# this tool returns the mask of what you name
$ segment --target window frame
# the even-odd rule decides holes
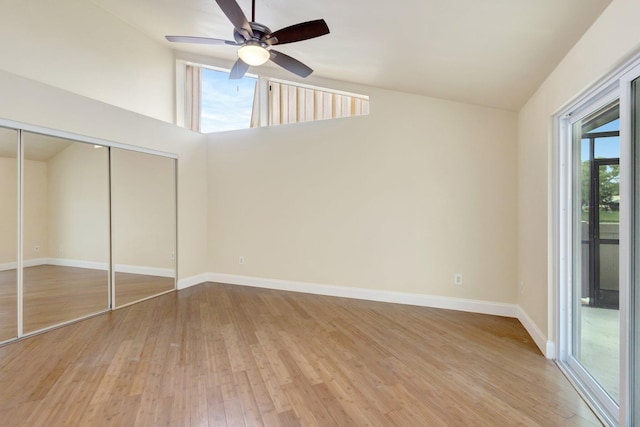
[[[271,125],[269,108],[270,98],[269,92],[271,82],[276,83],[338,95],[365,100],[368,102],[366,113],[334,118],[345,118],[350,117],[365,116],[370,114],[370,106],[371,100],[369,95],[303,83],[262,75],[247,73],[247,77],[256,78],[257,82],[258,127],[266,127],[277,126],[278,124]],[[189,88],[187,84],[187,66],[197,67],[225,73],[229,73],[230,69],[223,66],[207,64],[193,60],[183,59],[176,59],[176,114],[175,121],[178,126],[190,129],[188,120],[190,116],[188,101],[190,97],[188,92]],[[197,95],[201,106],[201,93]],[[249,127],[236,130],[244,130],[252,128]],[[197,130],[191,129],[204,134],[200,129]],[[203,86],[200,84],[200,91]],[[219,132],[215,131],[206,134]],[[202,115],[202,107],[200,113]]]

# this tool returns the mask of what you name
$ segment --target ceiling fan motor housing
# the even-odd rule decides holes
[[[267,47],[272,43],[268,43],[267,40],[277,41],[277,39],[269,37],[273,32],[266,26],[262,24],[254,22],[248,22],[253,32],[254,36],[250,40],[256,41],[260,43],[263,47]],[[234,39],[239,43],[244,43],[248,41],[243,34],[236,29],[234,29]]]

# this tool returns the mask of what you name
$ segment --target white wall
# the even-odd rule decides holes
[[[76,0],[43,1],[39,0],[7,0],[2,2],[2,12],[0,16],[0,69],[117,106],[156,118],[171,122],[175,121],[174,94],[174,63],[172,51],[156,42],[88,1]]]
[[[371,116],[366,116],[209,135],[209,208],[210,272],[267,278],[509,303],[516,302],[516,113],[376,89],[353,86],[339,88],[371,96]],[[464,274],[463,286],[452,284],[456,272]],[[239,265],[239,256],[245,256],[245,265]]]
[[[614,0],[601,16],[567,55],[555,70],[521,110],[518,116],[518,278],[524,285],[524,292],[519,295],[519,304],[539,329],[552,342],[555,338],[555,311],[551,267],[555,257],[551,249],[553,239],[550,221],[551,181],[552,118],[553,114],[616,66],[640,47],[640,26],[637,21],[640,14],[640,3],[636,0]]]

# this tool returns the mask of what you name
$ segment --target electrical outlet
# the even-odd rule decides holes
[[[524,282],[522,281],[520,281],[520,293],[524,294],[525,290]]]
[[[39,252],[40,248],[39,245],[35,245],[34,248],[34,252]]]
[[[463,277],[462,274],[458,273],[457,272],[454,276],[454,284],[458,285],[462,285],[463,281]]]
[[[243,265],[245,261],[243,256],[240,256],[239,259],[239,264],[242,265]]]

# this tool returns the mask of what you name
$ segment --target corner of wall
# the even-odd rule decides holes
[[[518,319],[527,331],[543,355],[548,359],[555,359],[555,342],[549,341],[547,337],[540,329],[519,304],[517,307],[517,317]]]

